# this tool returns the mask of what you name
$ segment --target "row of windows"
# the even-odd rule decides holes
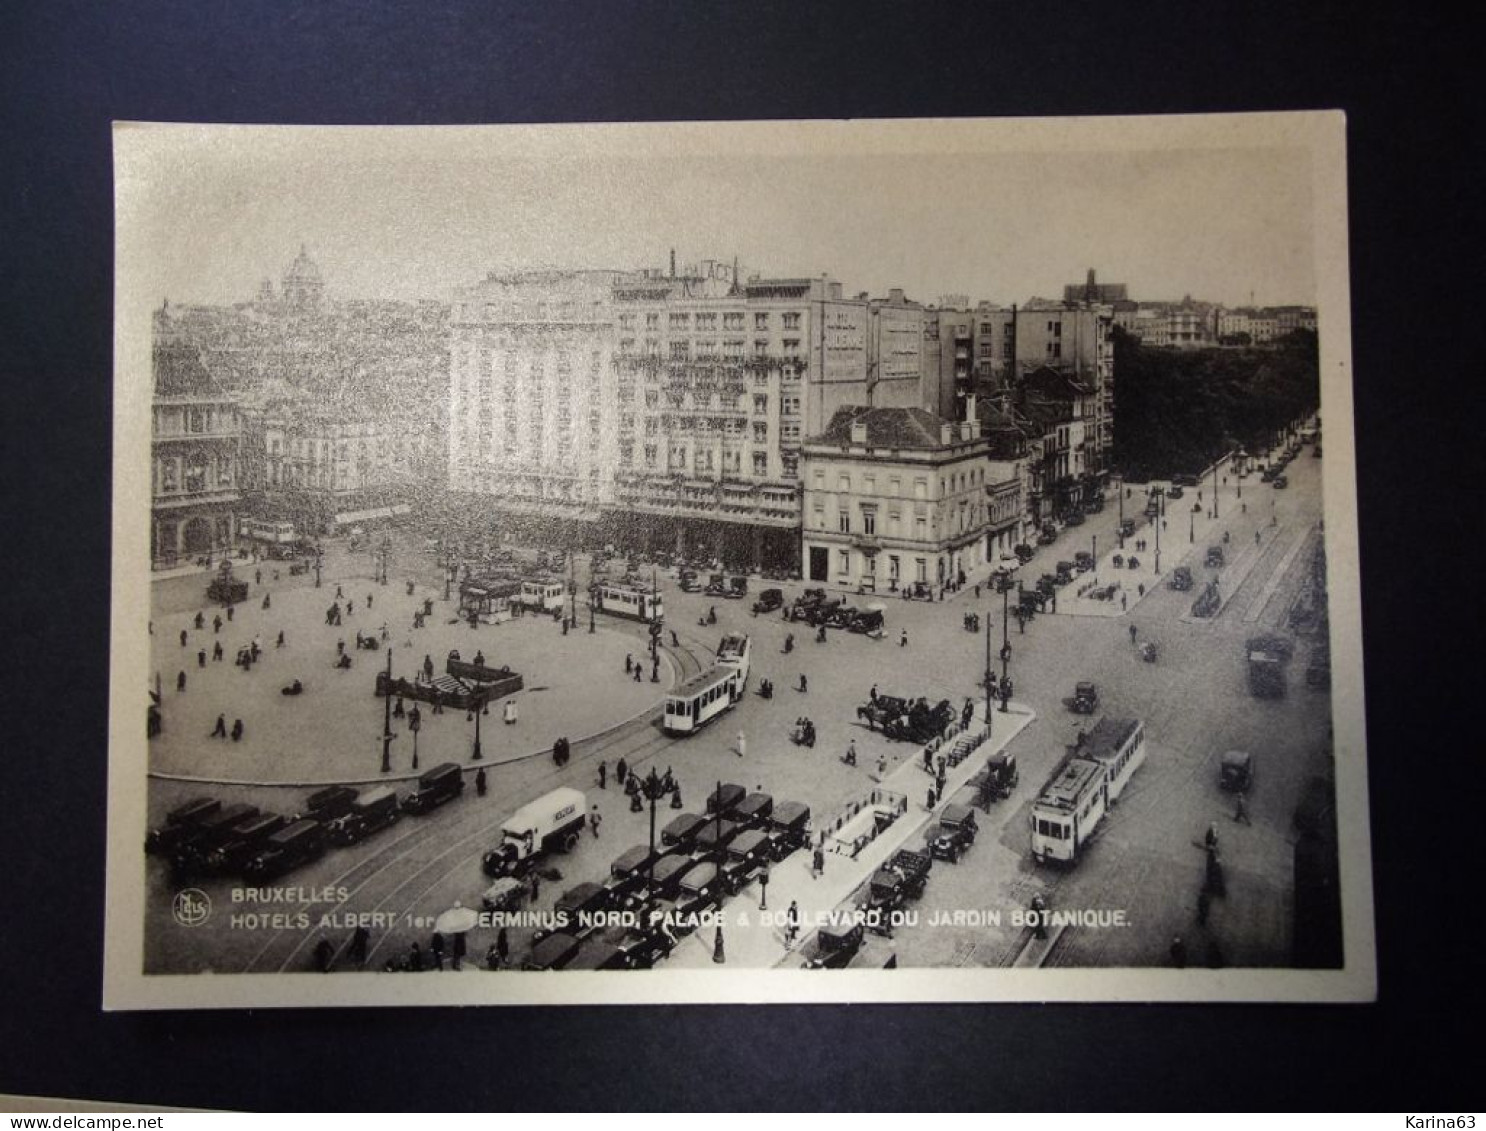
[[[719,313],[703,311],[694,313],[688,312],[672,312],[668,314],[667,325],[672,329],[685,329],[693,326],[700,331],[716,330],[719,324]],[[721,312],[721,326],[723,330],[744,330],[746,322],[746,313],[739,311]],[[785,312],[780,314],[780,323],[784,329],[800,329],[803,316],[798,312]],[[757,312],[752,313],[754,330],[766,330],[770,328],[773,315],[769,312]],[[634,329],[638,323],[638,315],[629,311],[619,314],[619,326],[623,329]],[[659,329],[661,322],[659,312],[647,312],[643,315],[645,329]]]
[[[897,555],[888,555],[888,578],[895,582],[901,580],[901,558]],[[851,551],[843,549],[837,552],[838,572],[844,575],[849,575],[851,571]],[[927,558],[919,557],[914,559],[915,581],[928,582]],[[863,554],[863,573],[869,577],[875,577],[877,569],[877,558],[875,554]]]
[[[940,477],[940,493],[942,497],[985,485],[987,477],[986,469],[977,467],[966,471]],[[929,480],[925,477],[915,477],[913,484],[913,497],[922,500],[927,499]],[[853,481],[850,473],[842,472],[837,475],[836,490],[841,493],[852,493]],[[868,473],[862,477],[863,493],[869,496],[878,494],[876,474]],[[900,476],[891,476],[888,481],[887,497],[902,497],[902,480]],[[814,476],[814,486],[816,490],[826,490],[826,473],[824,469],[816,469]]]

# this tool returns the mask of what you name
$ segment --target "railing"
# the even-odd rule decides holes
[[[822,843],[829,843],[830,850],[854,859],[873,841],[907,811],[908,803],[905,795],[878,787],[865,798],[851,803],[832,822],[822,828]],[[842,830],[854,822],[862,824],[861,831],[854,831],[846,838],[841,837]],[[870,826],[858,819],[866,812],[873,816]]]

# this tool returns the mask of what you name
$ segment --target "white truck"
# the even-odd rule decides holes
[[[490,878],[525,875],[547,852],[570,852],[577,843],[586,819],[587,807],[585,793],[573,788],[563,787],[554,790],[520,808],[501,825],[501,842],[483,855],[483,870]]]

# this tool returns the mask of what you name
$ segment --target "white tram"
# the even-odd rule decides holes
[[[751,641],[748,635],[740,633],[723,635],[716,653],[716,661],[718,665],[730,666],[736,669],[740,674],[739,695],[745,690],[749,676],[751,661]]]
[[[1038,861],[1073,862],[1145,758],[1145,731],[1141,720],[1101,718],[1081,745],[1073,749],[1059,765],[1033,805],[1030,816],[1032,853]]]
[[[653,622],[664,618],[662,595],[659,591],[612,583],[598,583],[594,589],[594,599],[598,611],[643,622]]]
[[[731,708],[743,695],[743,676],[737,667],[723,664],[717,664],[676,689],[666,697],[662,726],[667,733],[681,735],[693,733]]]
[[[566,603],[565,584],[559,580],[539,578],[522,581],[520,592],[515,601],[528,609],[540,612],[556,612],[564,609]]]

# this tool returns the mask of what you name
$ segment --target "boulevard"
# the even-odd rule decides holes
[[[240,879],[193,879],[215,908],[207,922],[184,928],[171,911],[176,885],[164,860],[147,858],[146,972],[310,971],[317,943],[328,940],[343,970],[351,923],[372,926],[365,969],[380,969],[419,942],[426,953],[435,917],[456,905],[477,908],[487,881],[479,862],[514,809],[560,785],[581,788],[602,819],[596,835],[585,829],[574,851],[545,861],[532,911],[546,911],[574,883],[605,880],[611,860],[649,837],[650,813],[632,811],[613,774],[620,758],[637,773],[672,771],[687,811],[699,813],[719,781],[809,805],[817,830],[878,787],[908,800],[905,813],[857,859],[831,855],[817,880],[803,851],[771,869],[768,905],[823,913],[854,895],[894,845],[919,849],[932,818],[919,745],[890,741],[856,717],[871,692],[974,706],[973,731],[986,727],[983,678],[989,633],[997,673],[1004,638],[1015,688],[1007,713],[992,709],[988,744],[951,776],[936,811],[992,750],[1005,746],[1021,765],[1017,791],[981,814],[978,841],[958,863],[935,862],[914,924],[883,941],[900,966],[1169,966],[1172,939],[1183,936],[1193,965],[1291,965],[1293,815],[1309,777],[1328,772],[1329,697],[1300,679],[1310,644],[1300,644],[1283,699],[1256,699],[1248,691],[1243,641],[1262,629],[1282,629],[1321,536],[1321,464],[1307,449],[1291,466],[1286,490],[1218,469],[1218,516],[1211,517],[1213,476],[1204,480],[1201,512],[1169,501],[1158,576],[1150,553],[1138,572],[1114,567],[1119,516],[1139,516],[1149,484],[1112,485],[1105,506],[1020,567],[1026,585],[1086,547],[1099,563],[1059,593],[1058,609],[1009,626],[985,571],[936,601],[842,593],[850,604],[881,603],[887,623],[881,639],[833,630],[822,645],[805,625],[749,611],[760,589],[782,587],[787,605],[805,586],[750,577],[748,597],[732,601],[681,592],[673,575],[659,574],[667,612],[657,664],[651,667],[646,626],[587,610],[590,557],[575,554],[576,625],[537,615],[471,629],[445,597],[441,565],[419,529],[397,530],[386,545],[386,585],[378,581],[380,538],[327,543],[319,571],[290,576],[286,562],[234,561],[235,575],[253,584],[218,633],[199,570],[154,582],[151,632],[164,729],[151,743],[150,827],[181,802],[204,795],[291,816],[314,786],[337,783],[410,789],[419,771],[449,760],[465,769],[464,795],[426,816],[408,816],[358,846],[336,849],[280,881],[303,897],[265,907],[244,903]],[[1029,850],[1028,809],[1070,744],[1101,715],[1143,719],[1148,737],[1147,759],[1082,857],[1069,868],[1035,864]],[[481,759],[472,759],[476,720],[462,710],[423,711],[416,769],[406,721],[394,718],[389,771],[382,773],[384,703],[372,689],[391,652],[394,676],[410,676],[428,655],[441,671],[451,648],[522,673],[518,721],[505,724],[498,701],[481,718]],[[746,632],[754,643],[749,692],[734,709],[692,737],[671,738],[658,727],[665,692],[709,666],[721,635]],[[725,962],[743,966],[798,965],[809,931],[787,948],[785,927],[753,915],[754,927],[727,933]],[[1012,916],[1039,894],[1052,909],[1122,910],[1121,926],[1070,925],[1042,944]],[[1229,748],[1252,751],[1258,763],[1245,824],[1218,785],[1218,758]],[[1197,923],[1205,830],[1217,824],[1228,889]],[[717,961],[713,930],[687,935],[665,962],[696,967]],[[1189,610],[1203,583],[1215,574],[1233,585],[1218,616],[1196,619]],[[1102,704],[1094,717],[1072,714],[1067,703],[1080,679],[1097,683]],[[483,926],[469,931],[467,969],[477,969],[496,932]],[[246,722],[242,741],[208,737],[217,714]],[[1075,595],[1094,581],[1120,584],[1125,603]],[[801,715],[816,724],[814,748],[793,745],[788,733]],[[765,897],[756,881],[723,907],[758,910]],[[511,965],[529,952],[533,928],[510,928]],[[324,623],[337,588],[356,609],[338,625]],[[244,671],[231,658],[256,635],[264,658]],[[1188,566],[1198,585],[1182,593],[1165,584],[1176,566]],[[1208,545],[1227,548],[1224,570],[1203,566]],[[378,650],[353,649],[356,632],[378,637]],[[554,765],[553,742],[571,741],[567,764]],[[354,658],[350,671],[335,668],[339,640]],[[625,673],[627,655],[644,661],[640,682]],[[1156,641],[1158,660],[1144,663],[1136,645]],[[220,638],[225,659],[197,661]],[[472,774],[483,767],[488,789],[477,797]],[[968,612],[982,616],[981,632],[965,631]],[[761,679],[774,682],[772,700],[755,694]],[[409,627],[431,599],[426,628]],[[296,677],[304,695],[279,694]],[[1143,519],[1133,538],[1155,538]],[[676,814],[662,801],[660,825]],[[841,758],[854,741],[856,766]]]

